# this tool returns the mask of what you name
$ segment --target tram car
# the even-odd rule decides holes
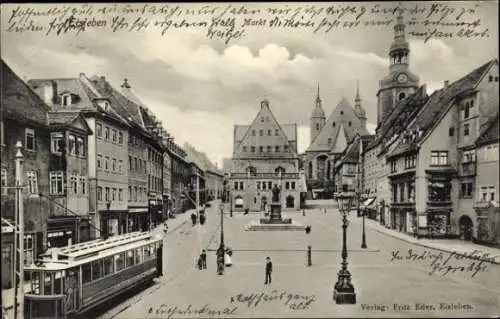
[[[40,319],[78,317],[116,296],[141,284],[163,275],[162,270],[162,259],[163,241],[160,235],[154,235],[148,232],[135,232],[112,237],[105,240],[100,239],[59,248],[51,248],[38,259],[35,265],[25,266],[25,318]]]

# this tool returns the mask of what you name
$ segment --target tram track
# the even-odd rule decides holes
[[[179,280],[186,278],[195,268],[191,265],[186,266],[184,271],[177,272],[173,276],[165,278],[154,279],[154,283],[148,287],[146,287],[137,292],[138,289],[134,289],[129,292],[124,292],[124,296],[117,296],[116,298],[125,299],[125,301],[115,307],[104,312],[94,318],[107,319],[117,318],[122,313],[135,304],[144,298],[154,293],[160,289]],[[191,228],[185,233],[186,226],[190,224],[186,222],[180,225],[165,235],[174,235],[175,232],[179,236],[184,235],[183,237],[177,237],[177,244],[184,243],[186,238],[184,236],[192,238],[189,239],[196,239],[190,235],[197,233]],[[210,235],[207,245],[201,245],[201,247],[196,247],[194,244],[190,249],[189,255],[193,257],[197,256],[199,252],[197,251],[203,246],[206,250],[216,237],[221,227],[220,220],[214,230],[206,235]],[[131,296],[127,298],[122,298],[130,294]]]

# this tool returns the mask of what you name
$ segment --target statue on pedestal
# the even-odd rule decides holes
[[[280,202],[280,194],[281,190],[276,184],[272,190],[272,201],[275,202]]]

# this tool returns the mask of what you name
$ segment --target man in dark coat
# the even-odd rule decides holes
[[[272,266],[272,262],[270,257],[266,257],[265,275],[265,285],[270,284],[271,284],[271,280]]]
[[[207,250],[203,249],[201,255],[200,254],[201,259],[202,269],[207,269],[206,259],[207,255],[206,257],[206,251]]]

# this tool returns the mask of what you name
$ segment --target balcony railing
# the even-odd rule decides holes
[[[257,173],[253,174],[241,173],[231,173],[230,176],[231,179],[278,179],[280,178],[280,174],[274,173]],[[281,179],[298,179],[299,177],[299,173],[281,173]]]

